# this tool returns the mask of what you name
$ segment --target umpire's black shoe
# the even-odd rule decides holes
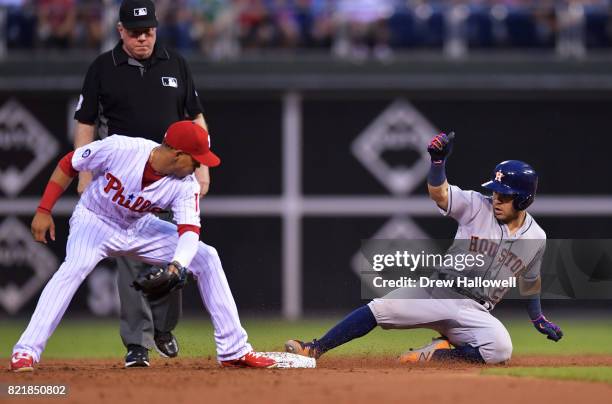
[[[139,345],[131,344],[128,347],[128,351],[125,358],[125,368],[142,367],[148,367],[150,366],[149,362],[148,351],[145,347]]]
[[[177,356],[179,352],[179,348],[178,343],[174,335],[170,332],[160,332],[156,331],[154,336],[155,346],[156,351],[164,358],[173,358]]]

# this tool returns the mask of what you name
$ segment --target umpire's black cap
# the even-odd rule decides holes
[[[150,0],[123,0],[120,7],[119,16],[119,20],[126,29],[145,28],[157,27],[158,24],[155,13],[155,4]]]

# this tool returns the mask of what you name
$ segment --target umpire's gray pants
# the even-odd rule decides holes
[[[150,349],[155,348],[154,337],[155,330],[162,332],[170,332],[177,326],[182,310],[182,290],[177,290],[156,300],[149,300],[131,286],[141,270],[145,269],[147,265],[139,261],[129,260],[121,256],[117,260],[118,274],[118,288],[121,305],[120,314],[120,332],[123,343],[126,347],[131,344],[141,345]],[[160,218],[167,221],[171,219],[171,214],[162,214]]]

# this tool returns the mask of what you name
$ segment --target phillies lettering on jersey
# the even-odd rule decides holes
[[[530,214],[526,213],[525,222],[515,233],[511,235],[506,225],[498,221],[495,217],[491,198],[474,191],[465,191],[454,185],[449,185],[449,199],[447,211],[440,210],[442,214],[454,218],[458,223],[458,228],[455,237],[456,242],[449,250],[456,248],[456,253],[464,253],[465,248],[471,252],[483,254],[490,258],[487,265],[483,268],[475,271],[472,275],[482,276],[490,280],[498,279],[502,280],[514,277],[519,277],[531,282],[540,276],[540,269],[545,249],[546,235]],[[471,294],[489,302],[493,305],[500,301],[509,288],[489,288],[481,287],[468,290]]]
[[[135,212],[146,212],[159,213],[164,210],[154,206],[153,207],[151,201],[145,199],[141,196],[134,198],[134,194],[130,194],[127,198],[123,193],[124,189],[120,180],[111,173],[106,173],[105,178],[108,179],[108,183],[104,188],[104,192],[108,193],[112,190],[116,191],[112,197],[112,201],[123,207],[131,210]],[[197,200],[195,204],[197,210]]]
[[[143,174],[151,152],[159,144],[146,139],[114,135],[86,145],[74,151],[71,163],[76,171],[92,171],[93,180],[81,197],[79,204],[97,214],[120,224],[128,225],[150,213],[157,213],[171,208],[176,224],[200,227],[199,201],[193,196],[199,194],[200,187],[193,174],[182,178],[166,176],[148,185],[143,188]]]

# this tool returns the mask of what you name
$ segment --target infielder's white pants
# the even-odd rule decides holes
[[[83,281],[103,258],[115,256],[126,256],[141,260],[152,265],[164,265],[172,260],[178,240],[176,225],[161,220],[152,215],[148,215],[124,230],[110,220],[101,217],[78,205],[70,220],[70,231],[67,244],[65,261],[44,288],[28,326],[15,346],[12,352],[28,352],[38,362],[49,338],[59,323],[76,291]],[[247,341],[247,333],[241,325],[235,303],[224,273],[217,251],[212,247],[200,242],[198,251],[189,268],[196,279],[202,300],[212,319],[218,359],[222,361],[240,358],[253,349]]]
[[[433,298],[423,290],[404,288],[392,292],[383,298],[375,299],[368,304],[373,313],[378,325],[385,329],[394,329],[428,328],[437,331],[448,338],[451,343],[456,346],[463,346],[468,345],[479,349],[481,355],[486,363],[492,364],[504,362],[510,359],[512,352],[512,342],[510,336],[502,323],[488,312],[482,305],[468,298],[447,299]]]

